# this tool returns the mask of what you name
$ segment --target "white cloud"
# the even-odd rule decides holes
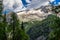
[[[27,4],[28,3],[32,2],[30,0],[26,0]]]
[[[9,9],[14,11],[15,9],[15,11],[20,10],[22,9],[23,5],[21,1],[22,0],[3,0],[4,10],[5,10]],[[13,5],[16,5],[17,3],[17,9],[16,7],[14,10]]]
[[[22,2],[20,1],[22,0],[14,0],[17,5],[22,8],[23,6]]]
[[[5,9],[11,9],[15,12],[21,11],[27,9],[34,9],[39,7],[43,5],[47,5],[48,4],[48,0],[32,0],[31,2],[28,0],[26,0],[27,3],[31,3],[27,5],[29,7],[25,8],[21,0],[3,0],[3,4]],[[19,5],[14,9],[13,6],[15,4]]]
[[[55,0],[49,0],[51,2]]]
[[[31,4],[26,8],[30,9],[34,9],[40,7],[40,6],[48,4],[48,0],[32,0]]]
[[[17,8],[12,11],[17,12],[21,11],[26,10],[25,6],[24,8],[19,7]]]
[[[12,0],[4,0],[3,3],[4,7],[7,7],[12,8],[12,7],[14,3],[14,1]]]
[[[60,5],[60,1],[58,4]]]

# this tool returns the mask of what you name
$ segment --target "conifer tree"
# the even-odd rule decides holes
[[[23,28],[22,25],[23,27],[22,23],[21,25],[17,17],[17,14],[13,12],[11,12],[11,24],[10,25],[12,26],[12,30],[13,32],[12,33],[13,37],[12,35],[12,40],[29,40],[29,38],[27,34],[26,34],[22,28]]]
[[[5,25],[6,27],[5,22],[4,20],[6,19],[2,16],[3,4],[2,6],[3,1],[2,3],[3,0],[0,0],[0,40],[7,40],[5,29]]]

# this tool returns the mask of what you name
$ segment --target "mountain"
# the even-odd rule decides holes
[[[40,21],[44,19],[49,15],[51,14],[51,8],[48,4],[47,6],[42,6],[39,8],[30,10],[26,10],[17,12],[18,19],[21,21],[31,21],[36,20],[40,20]],[[43,9],[44,9],[44,10],[43,11]]]
[[[34,23],[29,23],[34,25],[30,25],[31,27],[27,32],[28,36],[29,34],[30,40],[48,40],[49,36],[49,34],[52,30],[53,29],[50,27],[54,27],[50,24],[54,24],[55,20],[58,20],[55,18],[59,18],[57,16],[53,15],[48,15],[48,17],[40,22],[41,21],[37,22],[39,21],[31,21]],[[51,36],[52,38],[53,33]],[[25,25],[26,25],[26,24],[25,23]],[[28,24],[27,23],[27,25],[28,25]],[[28,28],[27,27],[27,29],[28,29]]]

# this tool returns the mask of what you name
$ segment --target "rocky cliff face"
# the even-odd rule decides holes
[[[51,10],[49,8],[51,7],[47,6],[43,6],[43,7],[36,9],[29,10],[23,11],[17,13],[18,17],[19,20],[26,21],[39,20],[40,20],[40,21],[44,19],[50,14],[51,14]],[[45,10],[44,11],[44,9],[45,9]]]

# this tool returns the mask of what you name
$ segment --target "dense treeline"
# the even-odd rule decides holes
[[[27,30],[27,34],[29,35],[30,38],[30,40],[37,40],[37,38],[39,38],[40,37],[40,40],[59,40],[60,37],[59,35],[60,35],[60,26],[59,25],[60,25],[60,18],[55,15],[48,15],[48,17],[42,21],[32,21],[32,22],[26,22],[25,26],[27,27],[27,26],[30,26],[29,28],[26,28],[30,30]],[[33,25],[31,25],[32,23]],[[42,36],[44,36],[42,37]],[[30,24],[29,24],[30,23]],[[30,27],[31,27],[31,28]],[[56,36],[55,35],[56,35]],[[55,36],[55,37],[54,36]]]
[[[58,17],[56,17],[52,19],[49,19],[54,21],[50,24],[50,26],[52,30],[49,34],[49,40],[60,40],[60,18]]]

